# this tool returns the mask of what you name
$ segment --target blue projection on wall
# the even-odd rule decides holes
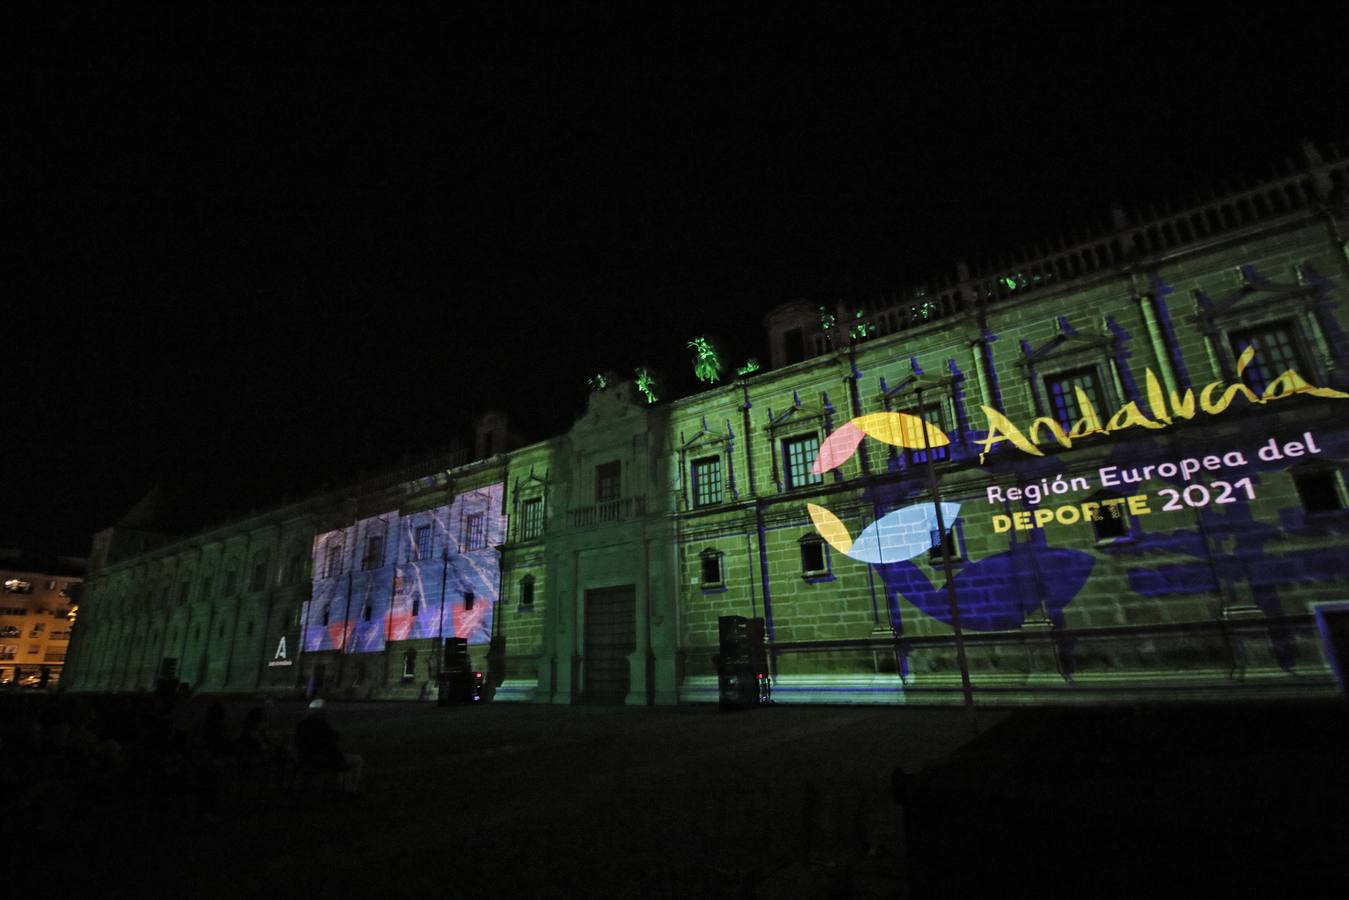
[[[356,521],[351,526],[318,535],[314,541],[312,594],[302,611],[304,651],[381,652],[388,642],[458,636],[476,644],[489,642],[499,580],[496,547],[505,541],[506,517],[501,511],[503,486],[499,483],[458,495],[450,505],[405,515],[395,512]]]

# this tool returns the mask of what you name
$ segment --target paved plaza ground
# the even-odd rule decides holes
[[[491,705],[446,708],[408,703],[330,703],[330,717],[348,748],[366,756],[366,776],[358,800],[335,800],[315,789],[236,783],[218,816],[202,816],[188,796],[165,804],[111,793],[74,800],[69,816],[28,826],[33,854],[20,868],[60,895],[211,897],[400,896],[475,897],[1157,896],[1166,885],[1209,884],[1191,895],[1335,895],[1322,887],[1345,877],[1345,711],[1339,706],[1164,708],[1148,711],[981,711],[973,718],[960,709],[787,707],[724,715],[711,706],[668,709]],[[276,732],[290,734],[303,709],[300,703],[282,703],[273,712]],[[891,773],[897,767],[919,774],[906,782],[908,819],[892,798]],[[179,724],[191,728],[205,708],[199,699],[178,711]],[[230,701],[231,723],[237,725],[249,703]],[[11,824],[9,848],[21,848]]]

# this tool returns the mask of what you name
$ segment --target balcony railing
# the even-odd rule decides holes
[[[629,497],[600,503],[593,506],[572,510],[569,514],[570,527],[578,528],[617,522],[645,515],[645,497]]]

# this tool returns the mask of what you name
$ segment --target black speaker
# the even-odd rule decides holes
[[[474,673],[465,668],[461,670],[445,671],[440,673],[437,685],[437,705],[442,706],[475,702],[478,698],[478,683]]]
[[[468,648],[468,641],[464,638],[453,637],[445,639],[444,650],[444,659],[443,672],[469,671],[470,667]]]
[[[715,660],[718,672],[719,704],[722,710],[749,709],[770,701],[767,694],[767,653],[764,638],[764,619],[739,616],[719,616],[719,654]]]
[[[753,666],[744,661],[728,661],[721,658],[718,668],[719,705],[722,710],[751,709],[758,705],[759,691],[757,673]]]

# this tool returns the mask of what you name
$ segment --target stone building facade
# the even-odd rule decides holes
[[[87,608],[71,664],[78,689],[148,688],[164,658],[177,658],[180,676],[203,690],[293,690],[302,684],[356,696],[427,697],[446,623],[464,630],[498,700],[664,704],[715,700],[718,617],[732,614],[764,618],[775,698],[782,702],[1069,702],[1160,697],[1305,695],[1333,691],[1333,632],[1349,596],[1349,500],[1343,479],[1349,444],[1347,158],[1304,147],[1304,160],[1273,178],[1149,213],[1116,212],[1096,231],[981,264],[959,264],[947,279],[859,309],[787,304],[767,317],[772,366],[673,402],[648,404],[630,383],[613,378],[568,432],[529,446],[479,439],[477,460],[411,472],[338,496],[318,497],[189,539],[147,541],[118,555],[116,528],[96,540]],[[461,499],[474,495],[499,505],[477,534]],[[482,595],[479,576],[497,579],[486,615],[466,616]],[[333,534],[341,536],[337,569],[327,559]],[[437,611],[439,631],[410,620]],[[444,535],[442,544],[420,546],[418,535]]]

